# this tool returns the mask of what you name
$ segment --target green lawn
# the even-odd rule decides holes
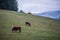
[[[20,13],[13,11],[4,10],[0,10],[0,40],[60,40],[60,21],[55,20],[48,18],[38,16],[32,15],[21,13]],[[14,27],[16,25],[21,26],[22,30],[22,31],[20,34],[18,31],[14,32],[12,32],[13,25]],[[23,23],[25,23],[25,21],[29,21],[31,23],[31,27],[27,26]]]

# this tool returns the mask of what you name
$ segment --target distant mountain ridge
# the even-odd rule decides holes
[[[60,10],[56,11],[52,11],[43,13],[36,13],[35,15],[47,17],[54,19],[60,20]]]

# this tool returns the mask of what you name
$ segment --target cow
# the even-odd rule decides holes
[[[17,26],[14,26],[12,29],[12,31],[18,31],[18,29],[20,33],[21,31],[21,27]]]
[[[32,13],[30,12],[27,13],[32,15]]]
[[[31,23],[27,22],[25,22],[26,25],[31,26]]]

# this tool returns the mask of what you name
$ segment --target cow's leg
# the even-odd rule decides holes
[[[21,32],[21,28],[19,28],[19,32]]]
[[[31,26],[30,22],[28,25]]]

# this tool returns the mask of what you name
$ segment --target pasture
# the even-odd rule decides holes
[[[21,13],[13,11],[5,10],[0,10],[0,40],[60,40],[60,21],[54,20],[49,18],[43,17],[32,15]],[[17,32],[19,31],[13,32],[12,31],[13,26],[15,26],[16,25],[21,26],[21,33]],[[32,24],[31,25],[30,27],[25,25],[25,22],[28,21]]]

